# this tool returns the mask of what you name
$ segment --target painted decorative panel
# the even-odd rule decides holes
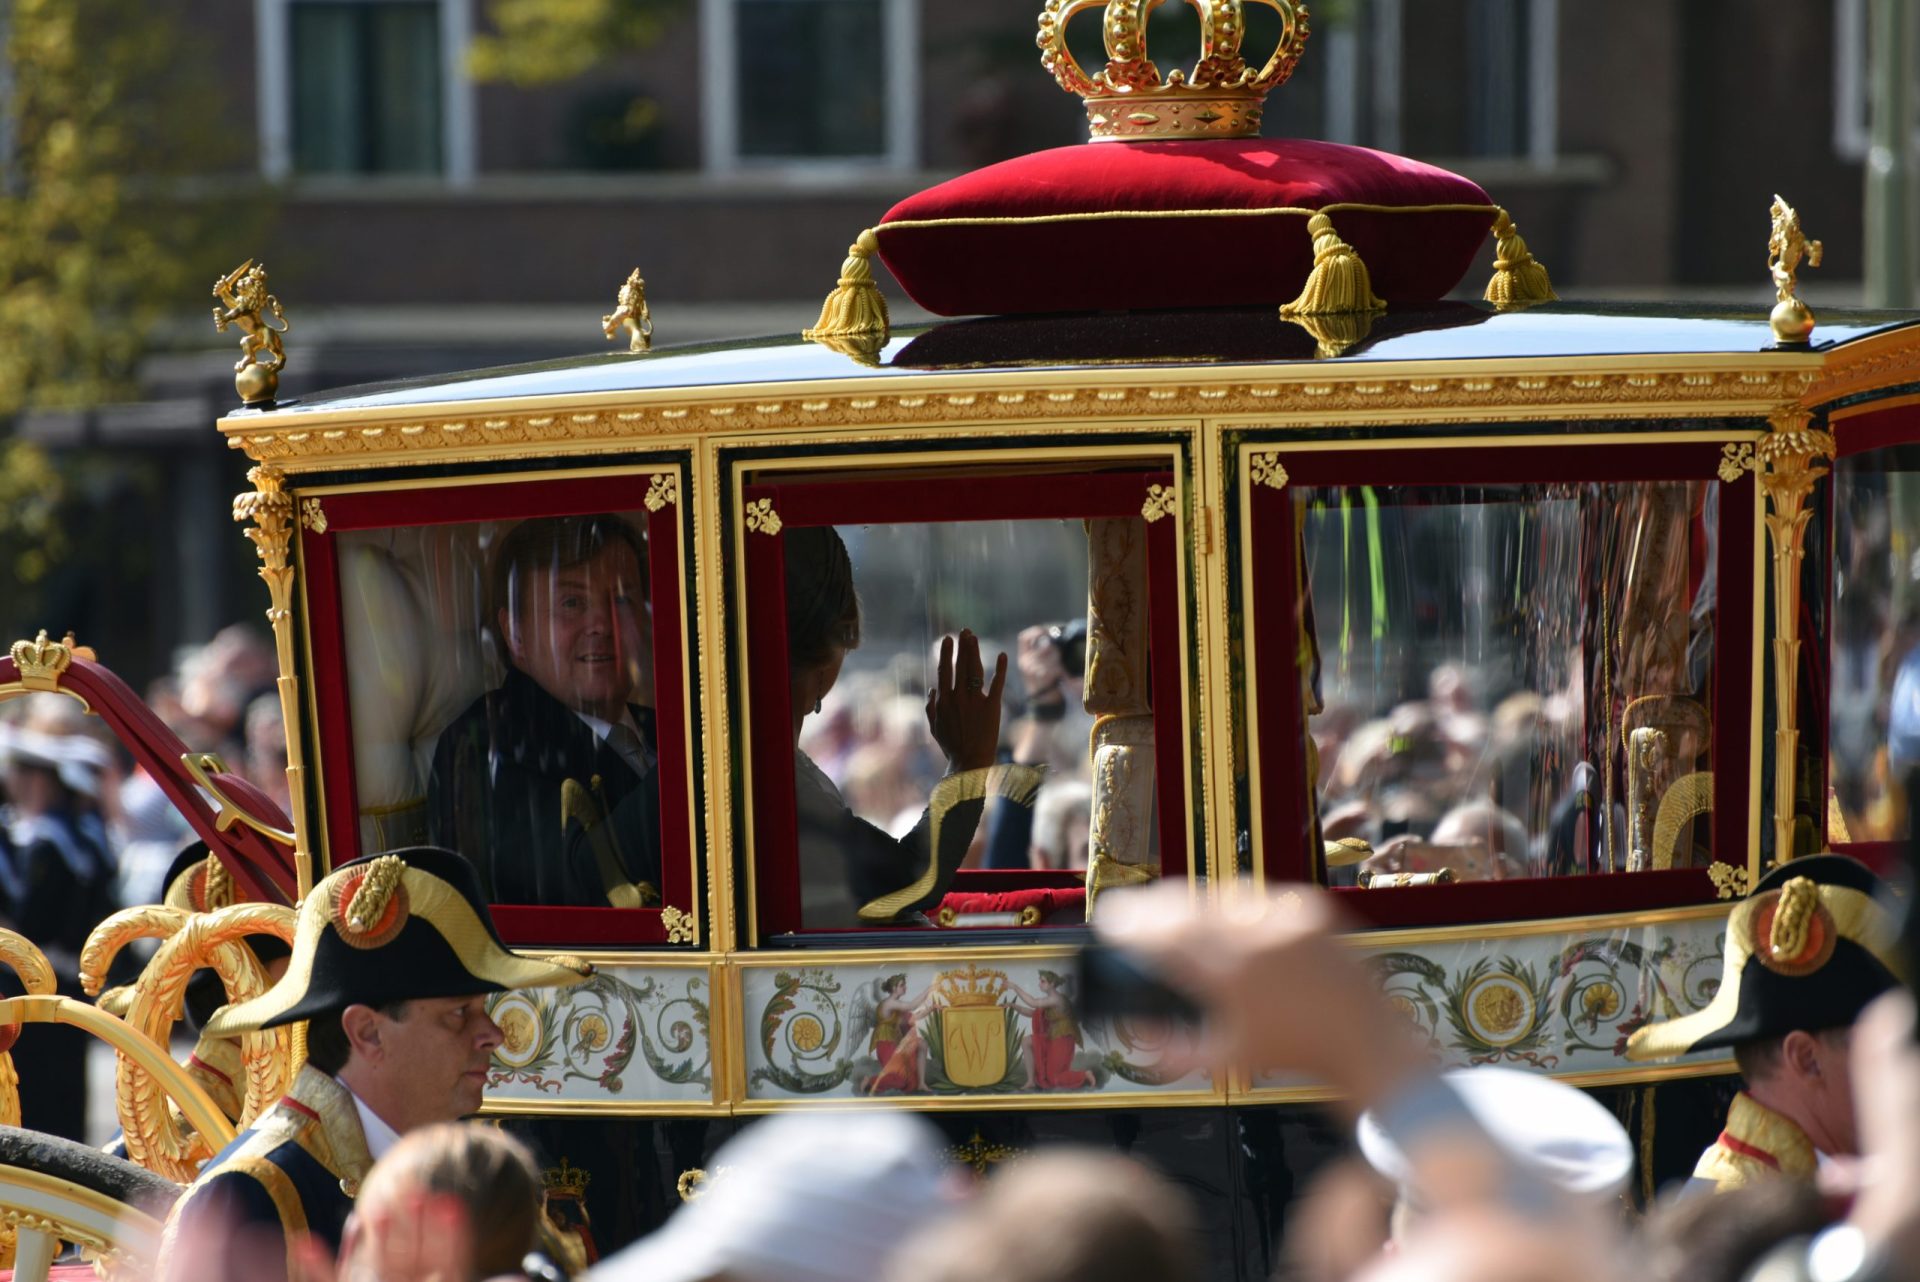
[[[1627,1037],[1644,1024],[1689,1014],[1711,1002],[1721,979],[1725,929],[1723,913],[1606,929],[1604,925],[1547,933],[1362,946],[1394,1005],[1428,1036],[1436,1059],[1450,1066],[1500,1064],[1562,1074],[1623,1073],[1659,1067],[1624,1060]],[[1677,1062],[1698,1064],[1725,1058],[1725,1052],[1708,1051]],[[1274,1076],[1258,1081],[1261,1088],[1293,1085]]]
[[[1075,1010],[1070,958],[953,959],[741,968],[746,1100],[755,1102],[831,1098],[973,1099],[985,1103],[1037,1097],[1065,1102],[1066,1097],[1212,1091],[1205,1073],[1177,1074],[1169,1065],[1184,1057],[1184,1036],[1162,1020],[1084,1021]]]
[[[707,968],[648,968],[602,964],[592,979],[566,989],[536,989],[495,995],[488,1000],[489,1014],[502,1029],[504,1040],[493,1056],[486,1095],[490,1104],[614,1105],[656,1103],[709,1104],[714,1098],[710,978]]]

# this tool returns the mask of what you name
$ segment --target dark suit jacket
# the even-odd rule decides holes
[[[428,790],[428,822],[432,840],[466,856],[474,864],[491,902],[570,906],[608,906],[607,887],[586,822],[578,815],[563,816],[562,789],[569,779],[588,789],[625,881],[660,885],[658,769],[638,776],[619,754],[602,742],[576,714],[524,674],[513,669],[499,688],[482,696],[446,728],[436,746]],[[652,710],[636,707],[631,709],[650,752],[656,742]]]

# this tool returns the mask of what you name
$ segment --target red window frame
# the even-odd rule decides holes
[[[965,474],[749,484],[742,490],[745,504],[769,500],[782,528],[827,525],[916,524],[995,520],[1141,518],[1150,487],[1175,483],[1169,470],[1076,473]],[[746,647],[752,787],[752,889],[757,937],[801,932],[793,742],[777,729],[791,724],[783,539],[749,531],[745,537]],[[1162,876],[1186,876],[1190,865],[1186,817],[1188,754],[1185,743],[1177,552],[1178,517],[1147,522],[1149,654],[1171,659],[1151,665],[1150,698],[1156,719],[1155,750],[1157,804]],[[1037,887],[1058,884],[1057,872],[1008,870],[993,873],[995,889],[1010,881]]]
[[[314,670],[333,679],[314,682],[320,760],[326,782],[324,801],[331,866],[360,855],[359,812],[348,687],[349,670],[341,611],[336,536],[358,531],[640,510],[656,467],[613,476],[331,494],[324,496],[325,531],[302,528],[301,543]],[[655,666],[663,904],[699,918],[694,819],[688,802],[692,765],[686,747],[686,638],[682,608],[681,528],[686,497],[685,468],[681,467],[680,500],[649,512],[646,523]],[[490,910],[502,937],[510,944],[624,945],[668,943],[662,908],[570,907],[496,903]]]
[[[1287,451],[1285,487],[1252,486],[1243,549],[1248,564],[1254,644],[1248,648],[1256,679],[1253,733],[1259,736],[1261,831],[1255,835],[1264,874],[1273,880],[1322,881],[1320,851],[1310,850],[1310,814],[1306,796],[1306,716],[1298,672],[1300,615],[1298,555],[1264,555],[1262,549],[1294,549],[1294,492],[1298,486],[1430,486],[1545,483],[1575,478],[1606,483],[1717,479],[1721,442],[1660,442],[1630,445],[1553,445],[1471,449],[1422,447],[1417,441],[1395,449],[1342,450],[1337,442],[1317,451]],[[1751,729],[1755,479],[1749,471],[1733,482],[1721,482],[1717,538],[1712,728],[1715,777],[1711,843],[1715,860],[1746,868],[1750,826],[1747,763]],[[1705,868],[1473,883],[1445,886],[1336,890],[1344,906],[1362,921],[1379,926],[1432,926],[1617,912],[1712,901],[1717,892]]]

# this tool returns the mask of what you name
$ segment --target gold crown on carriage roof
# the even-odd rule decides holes
[[[1191,70],[1174,69],[1163,76],[1147,53],[1147,20],[1166,0],[1049,0],[1039,18],[1038,42],[1044,64],[1062,88],[1085,99],[1094,141],[1257,137],[1265,96],[1289,78],[1302,53],[1309,31],[1309,8],[1300,0],[1185,0],[1197,13],[1201,30],[1201,55]],[[1108,62],[1097,72],[1088,73],[1068,49],[1066,36],[1069,20],[1084,10],[1103,7],[1103,33]],[[1255,69],[1242,55],[1247,4],[1275,9],[1281,20],[1281,37],[1266,62]]]

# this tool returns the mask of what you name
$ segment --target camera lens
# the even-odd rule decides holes
[[[1053,625],[1048,628],[1048,635],[1058,654],[1063,668],[1070,677],[1077,679],[1083,678],[1085,667],[1086,623],[1084,619],[1077,619],[1066,623]]]

